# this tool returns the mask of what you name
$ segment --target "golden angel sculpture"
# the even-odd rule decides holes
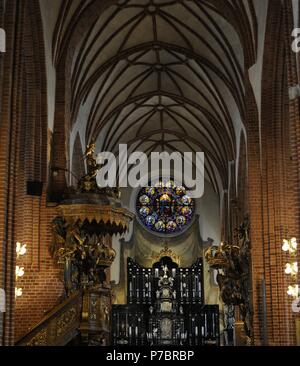
[[[79,182],[78,189],[82,192],[93,192],[98,191],[98,188],[96,180],[97,173],[101,166],[102,165],[98,164],[94,156],[96,146],[94,142],[92,142],[87,146],[86,151],[84,155],[85,158],[87,163],[87,174],[81,178]]]

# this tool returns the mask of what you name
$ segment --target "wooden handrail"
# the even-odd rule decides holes
[[[16,346],[63,346],[70,342],[78,333],[81,318],[82,302],[82,291],[77,291],[52,310],[37,324],[24,336],[16,342]]]

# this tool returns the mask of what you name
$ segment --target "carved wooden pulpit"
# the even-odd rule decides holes
[[[111,312],[111,290],[106,272],[111,266],[116,254],[112,246],[112,236],[118,234],[122,235],[128,230],[130,222],[134,215],[121,205],[119,192],[117,188],[100,188],[96,182],[96,174],[99,167],[93,155],[96,146],[92,144],[88,146],[85,156],[87,160],[88,172],[79,182],[77,189],[70,188],[65,192],[64,199],[58,207],[58,216],[53,220],[54,237],[51,249],[52,255],[63,268],[65,289],[68,297],[72,292],[79,290],[83,291],[82,316],[80,328],[81,336],[84,344],[93,345],[109,345],[109,335]]]

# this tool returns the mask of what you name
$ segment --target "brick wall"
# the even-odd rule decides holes
[[[298,238],[298,244],[300,240],[300,122],[299,107],[300,99],[296,98],[290,101],[286,100],[286,107],[289,118],[289,128],[288,132],[289,136],[289,144],[288,149],[290,172],[287,180],[288,184],[287,203],[290,222],[289,233]],[[292,7],[292,3],[288,3],[285,8],[284,15],[285,24],[284,35],[286,41],[285,45],[287,76],[287,84],[289,88],[299,84],[300,81],[298,72],[300,64],[297,65],[297,61],[295,54],[291,51],[291,29],[294,27]],[[294,314],[292,317],[292,321],[294,322],[298,316]],[[298,251],[298,263],[300,263],[300,251]],[[297,280],[300,287],[300,279],[299,274]],[[289,300],[289,305],[290,307],[291,300]],[[300,63],[299,57],[298,59],[298,63]]]
[[[33,326],[39,322],[48,311],[61,302],[64,292],[60,269],[55,266],[48,249],[52,238],[51,222],[56,215],[56,208],[46,207],[46,193],[44,192],[42,198],[30,198],[32,205],[38,210],[31,213],[30,209],[24,211],[27,218],[23,218],[23,224],[20,228],[18,238],[28,245],[28,250],[25,256],[20,258],[17,262],[17,264],[25,267],[25,275],[18,280],[18,284],[23,290],[23,295],[16,299],[14,319],[15,329],[15,342]]]
[[[54,267],[48,253],[48,246],[51,239],[49,224],[54,214],[54,210],[46,207],[47,169],[47,113],[45,67],[42,26],[39,11],[39,2],[34,0],[29,2],[8,1],[5,8],[5,28],[7,32],[7,52],[4,57],[3,63],[2,102],[2,111],[0,129],[0,181],[1,185],[0,198],[0,256],[2,260],[0,264],[0,274],[1,286],[6,290],[7,298],[7,311],[1,321],[0,344],[9,345],[13,344],[15,339],[26,332],[28,328],[42,318],[44,310],[49,310],[58,300],[62,293],[62,285],[58,277],[58,269]],[[16,259],[15,254],[15,244],[17,240],[27,244],[28,251],[24,259],[25,275],[17,285],[23,288],[24,295],[15,301],[14,296]],[[42,197],[27,196],[26,187],[28,179],[44,182],[44,191]]]
[[[295,177],[299,172],[298,168],[292,162],[300,142],[295,142],[295,126],[299,120],[299,114],[292,115],[288,100],[288,90],[289,82],[287,78],[288,73],[287,66],[295,56],[290,53],[290,46],[291,14],[287,3],[283,4],[272,2],[269,7],[264,56],[264,61],[262,85],[262,105],[261,128],[258,123],[258,116],[252,92],[247,81],[246,88],[247,112],[246,119],[247,135],[249,203],[249,210],[251,226],[253,303],[254,319],[254,334],[255,344],[259,345],[264,344],[264,339],[268,345],[290,345],[295,344],[295,337],[294,316],[291,312],[291,302],[286,293],[289,279],[284,273],[284,266],[286,262],[286,257],[281,248],[283,238],[299,237],[299,221],[297,212],[299,208],[299,194],[295,191],[295,187],[299,187],[299,182]],[[263,311],[262,284],[263,279],[266,284],[266,312]],[[266,329],[263,328],[266,320]],[[299,157],[294,160],[298,161]]]

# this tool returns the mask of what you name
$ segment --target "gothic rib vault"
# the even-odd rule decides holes
[[[138,150],[149,154],[153,151],[204,151],[207,159],[206,172],[217,193],[229,187],[229,162],[236,160],[238,156],[240,136],[244,129],[243,121],[245,117],[245,92],[243,82],[245,68],[255,61],[257,41],[257,22],[253,2],[233,5],[226,1],[226,13],[222,2],[206,1],[135,1],[103,2],[102,10],[95,2],[74,1],[61,3],[53,39],[54,61],[57,66],[65,56],[72,61],[65,66],[70,77],[70,102],[72,134],[70,141],[70,156],[72,160],[73,144],[78,132],[83,146],[95,138],[99,150],[117,151],[118,143],[127,143],[131,151]],[[92,9],[101,13],[83,24],[78,21]],[[247,20],[242,32],[237,20],[238,15]],[[75,41],[72,32],[76,33],[78,26],[81,35]]]

